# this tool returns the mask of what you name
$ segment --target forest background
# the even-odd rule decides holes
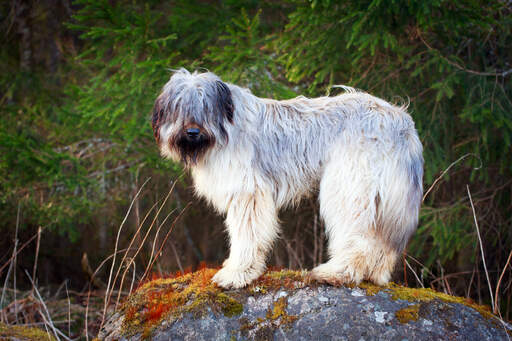
[[[28,269],[38,286],[53,295],[62,283],[77,292],[85,290],[93,270],[114,252],[114,247],[126,248],[132,239],[143,248],[137,253],[128,249],[128,259],[135,257],[135,279],[139,279],[156,256],[149,272],[165,273],[197,267],[201,263],[220,265],[228,250],[221,217],[192,195],[190,178],[180,165],[160,159],[150,126],[151,109],[157,94],[174,69],[211,70],[226,80],[249,88],[255,95],[283,99],[299,95],[314,96],[339,93],[336,84],[353,86],[395,103],[408,103],[424,147],[425,169],[425,195],[419,226],[396,273],[395,281],[413,286],[425,286],[490,305],[506,319],[511,319],[512,275],[512,203],[512,2],[503,0],[427,1],[420,0],[296,1],[202,1],[14,0],[0,2],[1,37],[0,60],[0,255],[3,310],[9,304],[4,288],[30,289],[33,285],[23,269]],[[284,231],[268,263],[278,267],[311,268],[325,259],[325,239],[315,197],[281,214]],[[93,289],[108,281],[108,265],[99,270]]]

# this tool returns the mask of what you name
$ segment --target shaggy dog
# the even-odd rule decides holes
[[[321,215],[325,224],[328,241],[329,260],[313,269],[310,274],[312,279],[333,284],[356,283],[366,279],[380,285],[388,282],[398,257],[416,228],[422,195],[423,157],[422,147],[412,120],[405,107],[399,107],[365,93],[346,88],[344,93],[338,96],[313,98],[300,97],[282,101],[256,97],[249,90],[224,82],[213,73],[191,73],[181,68],[173,74],[154,104],[152,127],[162,155],[184,163],[191,171],[196,193],[205,198],[220,212],[226,215],[226,224],[230,242],[230,254],[212,280],[224,288],[243,288],[265,272],[266,257],[279,233],[278,214],[280,208],[299,202],[302,197],[318,191]]]

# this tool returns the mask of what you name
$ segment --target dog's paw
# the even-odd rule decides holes
[[[384,286],[389,283],[390,279],[391,279],[391,275],[390,271],[384,270],[382,271],[373,273],[371,277],[369,279],[370,281],[379,286]]]
[[[309,274],[308,279],[314,281],[321,283],[326,283],[335,286],[340,286],[344,284],[359,284],[362,280],[362,276],[353,269],[349,267],[345,267],[333,264],[328,262],[320,265],[314,268]]]
[[[223,267],[213,276],[212,281],[222,288],[229,289],[234,288],[232,289],[242,288],[246,286],[259,277],[264,271],[258,271],[254,269],[239,269],[227,267]]]

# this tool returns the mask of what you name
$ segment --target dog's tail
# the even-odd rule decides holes
[[[416,230],[423,192],[422,182],[423,176],[423,168],[422,145],[415,130],[403,131],[402,142],[396,149],[397,157],[388,159],[379,180],[378,194],[376,198],[376,228],[382,238],[400,254],[405,248],[411,236]]]

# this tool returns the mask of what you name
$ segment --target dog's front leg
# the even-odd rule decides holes
[[[230,240],[230,254],[223,264],[223,268],[211,279],[220,286],[226,288],[239,288],[244,287],[260,276],[265,270],[265,264],[267,253],[278,234],[277,211],[275,203],[270,193],[258,190],[254,193],[246,194],[241,194],[234,196],[227,211],[226,224]]]

